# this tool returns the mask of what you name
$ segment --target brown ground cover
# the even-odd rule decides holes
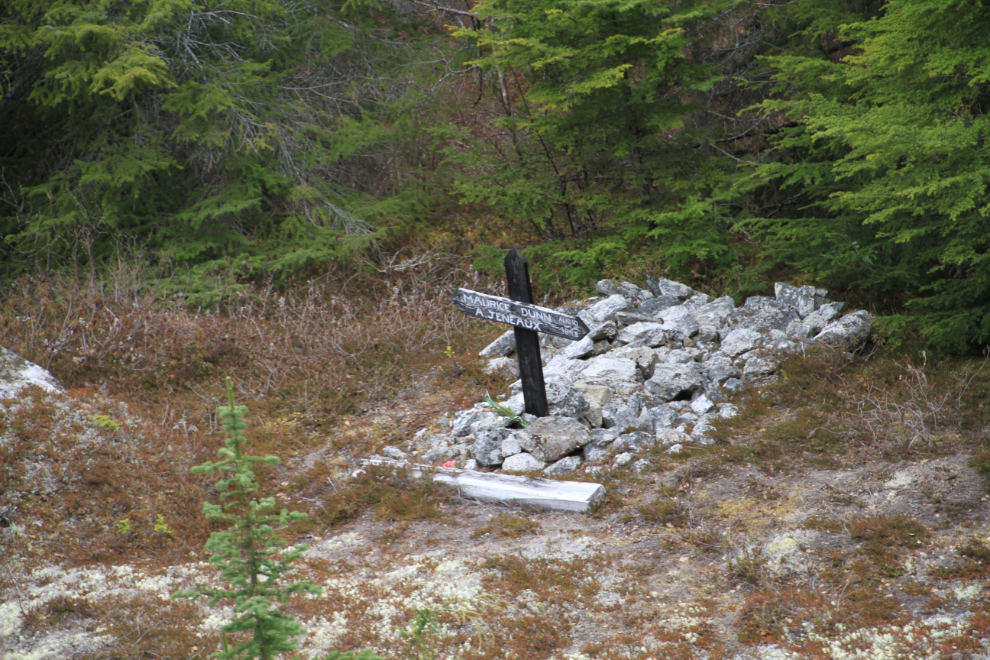
[[[281,455],[281,465],[259,470],[264,492],[311,516],[284,534],[311,545],[297,572],[324,587],[324,597],[294,599],[287,606],[309,630],[300,657],[319,657],[327,651],[372,648],[389,657],[432,657],[398,634],[426,616],[429,646],[437,657],[547,659],[837,657],[982,657],[990,630],[990,520],[985,479],[990,418],[990,375],[980,362],[883,351],[852,357],[826,351],[787,359],[778,383],[741,400],[741,415],[721,425],[715,445],[651,457],[653,467],[640,473],[607,471],[593,476],[610,492],[607,503],[591,516],[578,516],[509,509],[470,501],[402,473],[372,472],[351,480],[355,458],[411,441],[416,431],[506,385],[484,376],[475,354],[500,328],[468,323],[446,303],[454,286],[485,287],[468,272],[452,264],[364,276],[333,273],[285,288],[261,287],[215,310],[191,310],[138,291],[122,272],[118,289],[55,277],[21,281],[4,296],[0,332],[7,347],[50,369],[70,390],[54,397],[37,391],[2,403],[0,465],[3,603],[0,648],[7,656],[67,647],[78,658],[206,657],[218,648],[222,609],[167,599],[168,593],[214,575],[201,548],[211,528],[200,513],[201,502],[215,497],[210,482],[189,474],[190,467],[212,457],[222,441],[215,416],[223,375],[231,374],[249,411],[251,453]]]

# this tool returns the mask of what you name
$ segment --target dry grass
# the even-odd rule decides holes
[[[922,353],[921,366],[879,354],[855,356],[821,345],[803,355],[791,355],[783,361],[780,378],[774,385],[747,394],[737,418],[717,422],[716,438],[734,445],[721,451],[724,460],[759,464],[770,472],[795,465],[795,457],[811,465],[826,468],[857,465],[870,458],[893,460],[950,454],[965,446],[977,450],[990,399],[990,374],[984,368],[986,361],[946,361],[931,366]]]
[[[409,471],[390,467],[369,465],[363,469],[363,473],[329,494],[319,507],[313,521],[317,524],[330,527],[352,520],[367,510],[371,510],[376,520],[387,521],[438,520],[442,518],[441,505],[450,501],[452,496],[449,489],[425,475],[418,479],[413,477]]]
[[[541,525],[536,521],[526,516],[499,513],[493,517],[488,524],[477,528],[472,534],[472,538],[480,538],[490,535],[500,538],[515,539],[525,535],[535,535],[541,531]]]
[[[0,462],[0,514],[4,526],[32,521],[39,529],[15,536],[9,551],[20,556],[80,563],[140,560],[165,565],[196,555],[212,528],[200,513],[203,501],[214,497],[208,484],[189,474],[189,468],[213,457],[222,440],[216,414],[224,374],[234,377],[239,401],[250,405],[249,440],[254,451],[282,456],[283,466],[256,468],[265,494],[277,494],[295,509],[305,500],[291,501],[285,490],[307,494],[319,521],[330,526],[370,506],[378,516],[405,519],[436,517],[435,503],[446,497],[425,481],[411,498],[398,483],[377,484],[361,496],[331,497],[331,480],[344,466],[326,460],[305,471],[296,463],[299,454],[328,442],[350,454],[370,454],[381,442],[401,438],[409,429],[395,428],[388,437],[356,415],[387,402],[401,388],[430,389],[433,379],[443,382],[448,406],[502,385],[484,376],[472,347],[501,331],[494,325],[476,323],[455,311],[448,298],[457,285],[486,289],[477,275],[450,262],[421,260],[418,264],[395,265],[373,275],[332,270],[308,281],[243,289],[214,310],[188,309],[176,298],[160,297],[144,285],[138,267],[121,266],[104,281],[53,274],[22,278],[0,294],[0,336],[5,347],[49,369],[70,391],[54,397],[37,390],[5,402],[0,412]],[[407,425],[423,425],[436,410],[407,416]]]
[[[170,419],[166,395],[184,391],[196,392],[204,402],[213,402],[222,375],[232,375],[241,397],[248,400],[276,399],[282,408],[331,419],[366,409],[369,401],[384,400],[431,363],[438,365],[447,345],[459,355],[467,338],[496,331],[494,327],[475,323],[457,312],[448,300],[458,285],[485,289],[476,272],[439,260],[374,275],[336,270],[306,281],[241,288],[211,309],[187,309],[177,297],[161,297],[146,285],[137,266],[121,266],[103,282],[57,274],[23,277],[0,295],[0,332],[8,349],[51,370],[69,388],[99,383],[127,399],[143,398]]]
[[[61,561],[81,563],[142,559],[169,562],[179,561],[188,552],[199,547],[210,529],[200,514],[201,504],[209,495],[200,478],[189,475],[189,468],[208,455],[202,443],[180,444],[174,436],[161,437],[153,426],[135,419],[118,403],[88,393],[53,395],[32,387],[15,399],[0,400],[0,508],[8,509],[11,524],[32,524],[33,533],[14,535],[9,552],[41,559],[52,556]]]
[[[121,271],[117,288],[52,276],[19,283],[4,295],[0,327],[8,347],[50,368],[73,390],[56,398],[33,392],[10,414],[0,415],[0,431],[14,440],[0,448],[0,525],[42,521],[16,537],[10,549],[28,570],[52,558],[62,563],[138,563],[154,569],[198,558],[210,527],[200,514],[200,503],[214,494],[187,469],[213,456],[220,439],[213,412],[223,373],[232,373],[250,410],[249,441],[253,452],[282,455],[284,466],[258,469],[264,492],[291,508],[306,508],[313,518],[284,532],[295,539],[361,535],[366,540],[332,559],[307,559],[307,577],[340,583],[327,599],[296,599],[288,608],[313,627],[336,611],[346,614],[346,632],[333,643],[342,650],[380,646],[389,658],[404,656],[376,623],[375,607],[398,593],[413,602],[429,589],[411,578],[380,580],[415,555],[423,573],[454,557],[465,572],[434,575],[443,583],[472,576],[482,594],[510,604],[484,614],[499,643],[479,646],[477,628],[443,612],[437,618],[450,634],[436,641],[440,656],[542,660],[582,650],[588,658],[729,658],[742,645],[777,643],[806,657],[829,658],[822,641],[801,637],[805,622],[823,638],[844,639],[859,629],[893,630],[926,614],[972,613],[961,634],[941,639],[945,656],[969,650],[990,632],[986,603],[962,603],[952,595],[957,585],[989,575],[986,541],[975,526],[950,540],[949,559],[935,563],[948,532],[929,516],[948,504],[917,500],[917,519],[867,507],[858,484],[814,487],[805,495],[822,497],[813,517],[795,518],[794,486],[806,472],[829,468],[849,472],[880,464],[879,475],[978,448],[990,409],[990,379],[977,362],[912,362],[879,355],[854,358],[826,350],[786,361],[780,383],[745,401],[739,417],[722,424],[721,443],[655,459],[656,470],[636,474],[619,470],[597,474],[611,500],[583,523],[581,538],[596,549],[580,555],[540,556],[525,553],[556,534],[554,516],[480,513],[429,481],[374,468],[352,482],[342,477],[352,456],[408,441],[410,434],[438,417],[439,409],[415,410],[423,390],[444,391],[444,413],[498,385],[483,378],[472,351],[500,330],[454,313],[446,298],[456,284],[484,289],[465,271],[452,267],[363,275],[335,273],[284,288],[260,287],[212,310],[191,310],[141,291],[133,274]],[[205,611],[137,595],[115,601],[62,597],[29,614],[29,633],[70,626],[105,627],[116,639],[101,657],[205,657],[217,649],[216,636],[193,634]],[[814,539],[806,574],[776,574],[761,541],[793,524]],[[728,496],[753,508],[734,518],[716,508]],[[42,464],[55,490],[31,491]],[[977,524],[980,513],[968,508],[949,522]],[[90,406],[74,417],[61,410],[58,401]],[[389,621],[396,625],[415,617],[401,605]],[[0,572],[0,586],[13,592],[19,583]],[[384,413],[407,402],[404,421]],[[99,392],[130,403],[131,415]],[[82,432],[93,438],[91,446],[70,442]],[[155,530],[160,514],[171,531]],[[747,538],[743,551],[730,540]]]

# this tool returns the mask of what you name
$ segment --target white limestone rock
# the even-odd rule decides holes
[[[587,402],[592,406],[603,407],[612,401],[612,392],[607,386],[584,383],[578,383],[574,385],[580,391]]]
[[[612,466],[615,468],[619,468],[628,466],[636,460],[635,454],[630,452],[625,452],[616,456]]]
[[[725,419],[729,419],[733,418],[738,415],[739,409],[737,405],[729,403],[719,406],[718,412],[719,416]]]
[[[607,458],[610,453],[607,448],[594,446],[589,444],[582,449],[582,455],[585,461],[589,463],[599,462]]]
[[[479,352],[479,356],[487,358],[501,357],[505,357],[515,352],[516,348],[516,343],[514,330],[510,329],[482,350]]]
[[[639,430],[639,411],[637,410],[626,401],[615,401],[602,408],[602,416],[603,418],[602,427],[608,429],[616,429],[619,433],[623,433],[633,430]]]
[[[677,418],[677,411],[665,405],[651,407],[647,411],[653,419],[653,425],[655,430],[661,428],[672,428],[676,426]]]
[[[592,436],[582,424],[573,418],[552,416],[538,419],[525,429],[514,434],[522,449],[544,462],[553,462],[592,442]]]
[[[704,415],[713,409],[715,405],[704,393],[692,402],[690,407],[693,412],[698,415]]]
[[[837,321],[828,324],[812,341],[819,342],[832,346],[850,349],[858,347],[864,343],[870,335],[872,323],[871,315],[867,311],[862,310],[845,315]]]
[[[703,388],[704,377],[699,364],[693,362],[674,364],[666,363],[656,366],[653,375],[645,384],[647,390],[658,397],[663,401],[671,401],[677,399],[691,398],[693,394]]]
[[[665,296],[661,295],[644,301],[637,307],[635,311],[640,314],[646,316],[651,316],[655,317],[663,310],[679,305],[681,301],[675,296]]]
[[[481,466],[493,466],[502,463],[503,456],[501,448],[504,441],[511,433],[506,429],[498,429],[485,431],[478,433],[475,440],[470,449],[470,454]]]
[[[728,378],[724,383],[721,384],[721,388],[731,394],[736,395],[740,394],[745,389],[746,385],[743,381],[736,377]]]
[[[611,340],[617,336],[618,326],[614,320],[607,320],[607,321],[594,325],[586,336],[594,341]]]
[[[637,454],[642,452],[657,444],[657,436],[653,433],[648,433],[641,431],[636,431],[629,433],[625,433],[619,436],[612,444],[610,450],[618,452],[632,452]]]
[[[560,376],[552,376],[545,379],[545,390],[551,415],[567,417],[579,418],[589,411],[589,405],[580,390],[576,388],[571,381]]]
[[[820,303],[820,299],[816,300],[816,291],[814,287],[808,286],[796,287],[783,283],[775,283],[775,294],[776,300],[794,309],[802,319],[818,309],[816,303]]]
[[[772,329],[785,330],[791,322],[800,318],[797,312],[791,307],[772,298],[762,297],[749,297],[743,306],[735,311],[729,319],[730,327],[745,328],[767,332]]]
[[[704,373],[706,378],[714,384],[719,385],[730,378],[736,378],[740,377],[742,373],[740,369],[734,365],[730,358],[722,356],[714,356],[704,363]]]
[[[735,306],[731,297],[722,297],[706,304],[694,311],[691,315],[699,327],[699,335],[715,338],[728,326],[729,318],[735,310]]]
[[[643,458],[636,461],[631,465],[631,470],[635,472],[641,472],[646,471],[652,468],[653,466],[651,461],[647,459]]]
[[[628,344],[636,342],[646,342],[652,340],[656,342],[652,345],[659,345],[660,341],[654,338],[663,338],[663,324],[655,322],[644,322],[640,321],[628,326],[619,331],[616,340],[621,343]]]
[[[764,335],[756,330],[749,328],[737,328],[728,333],[722,340],[720,348],[720,352],[730,357],[735,357],[761,346],[764,340]]]
[[[678,298],[684,300],[698,293],[686,285],[660,277],[655,278],[648,278],[647,285],[651,292],[656,296],[673,296]]]
[[[528,453],[525,452],[506,457],[502,464],[502,470],[508,472],[534,472],[542,470],[547,464]]]
[[[623,296],[616,294],[609,297],[594,304],[587,309],[582,311],[578,315],[586,324],[590,328],[603,323],[608,320],[614,320],[614,315],[619,311],[629,308],[631,304],[629,300]]]
[[[604,279],[595,284],[596,291],[602,295],[607,297],[620,294],[620,289],[619,284],[612,280]]]
[[[581,465],[581,458],[577,456],[566,456],[550,465],[543,470],[544,474],[554,477],[564,476],[575,471]]]
[[[560,376],[574,382],[587,367],[589,363],[587,361],[568,358],[559,354],[549,361],[544,367],[544,375],[546,379],[552,376]],[[521,381],[518,386],[521,388]]]
[[[671,428],[658,428],[655,433],[657,444],[663,447],[668,448],[691,441],[690,436],[678,430]]]
[[[746,361],[745,367],[743,371],[743,381],[757,385],[766,385],[776,380],[775,373],[780,368],[780,361],[775,355],[757,352],[754,352]]]
[[[520,369],[517,361],[507,357],[491,358],[485,368],[485,373],[489,375],[495,375],[502,378],[509,379],[518,379],[520,376]]]
[[[595,381],[642,382],[635,362],[627,358],[617,358],[606,354],[588,360],[586,367],[579,373],[582,381]]]
[[[508,457],[524,452],[517,438],[515,432],[502,441],[500,449],[503,457]]]
[[[568,345],[561,350],[558,354],[561,358],[568,359],[580,359],[585,358],[592,354],[595,349],[594,342],[591,337],[586,335],[585,337]]]
[[[842,309],[845,305],[842,303],[829,302],[822,305],[814,312],[803,319],[803,323],[808,327],[808,335],[814,336],[821,332],[827,325],[840,318]]]
[[[652,376],[655,366],[660,361],[658,353],[655,349],[644,347],[621,347],[610,352],[611,356],[633,360],[644,380]]]
[[[682,342],[700,333],[700,326],[691,316],[685,315],[675,318],[665,319],[663,324],[662,329],[667,338],[673,341],[678,341]]]
[[[60,392],[64,391],[62,387],[46,369],[19,356],[0,345],[0,398],[12,397],[25,387],[33,385],[52,392]]]

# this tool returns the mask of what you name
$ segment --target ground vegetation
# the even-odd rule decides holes
[[[990,375],[980,354],[990,340],[986,181],[990,9],[969,1],[595,2],[537,0],[427,1],[0,1],[0,344],[50,370],[67,392],[32,391],[0,402],[0,647],[61,658],[207,657],[221,648],[232,611],[168,597],[216,575],[203,548],[218,526],[199,511],[221,501],[211,482],[189,470],[212,459],[224,441],[219,410],[225,376],[250,411],[245,436],[255,452],[285,459],[253,467],[259,497],[307,517],[278,530],[288,542],[310,545],[292,564],[325,595],[286,594],[282,609],[308,632],[295,638],[301,657],[620,658],[980,657],[990,636],[988,490],[990,475]],[[443,428],[452,412],[505,391],[507,382],[485,372],[476,352],[503,330],[459,316],[448,300],[457,286],[502,295],[500,260],[509,247],[524,247],[543,305],[582,294],[602,275],[635,281],[662,274],[716,296],[767,292],[773,280],[816,285],[883,318],[871,343],[856,355],[822,349],[785,361],[777,383],[740,401],[740,415],[718,426],[713,445],[653,457],[645,471],[602,470],[609,501],[588,517],[504,509],[472,502],[401,471],[357,470],[360,458]]]
[[[967,2],[746,2],[594,3],[548,0],[442,3],[414,2],[307,2],[74,4],[5,2],[0,8],[0,114],[7,129],[0,138],[4,279],[38,268],[79,267],[103,271],[124,259],[148,264],[148,285],[185,275],[181,290],[190,305],[216,302],[212,284],[217,276],[276,282],[332,264],[365,269],[433,248],[473,257],[476,267],[497,270],[504,248],[524,247],[544,291],[574,293],[606,274],[662,271],[681,281],[744,294],[760,291],[776,278],[822,285],[887,317],[892,336],[922,340],[956,352],[976,351],[990,336],[985,268],[987,91],[986,8]]]

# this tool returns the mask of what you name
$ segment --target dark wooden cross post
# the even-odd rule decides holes
[[[515,326],[514,330],[526,412],[537,417],[549,416],[549,408],[546,395],[538,331]],[[533,304],[532,288],[528,272],[528,262],[516,248],[509,252],[504,261],[507,281],[508,295],[511,300],[528,304]]]
[[[454,293],[451,300],[460,311],[468,316],[513,325],[526,412],[539,417],[549,416],[538,336],[540,332],[576,341],[586,336],[590,330],[581,319],[532,304],[532,294],[527,261],[518,250],[514,249],[505,257],[505,264],[509,298],[498,297],[461,288]]]

